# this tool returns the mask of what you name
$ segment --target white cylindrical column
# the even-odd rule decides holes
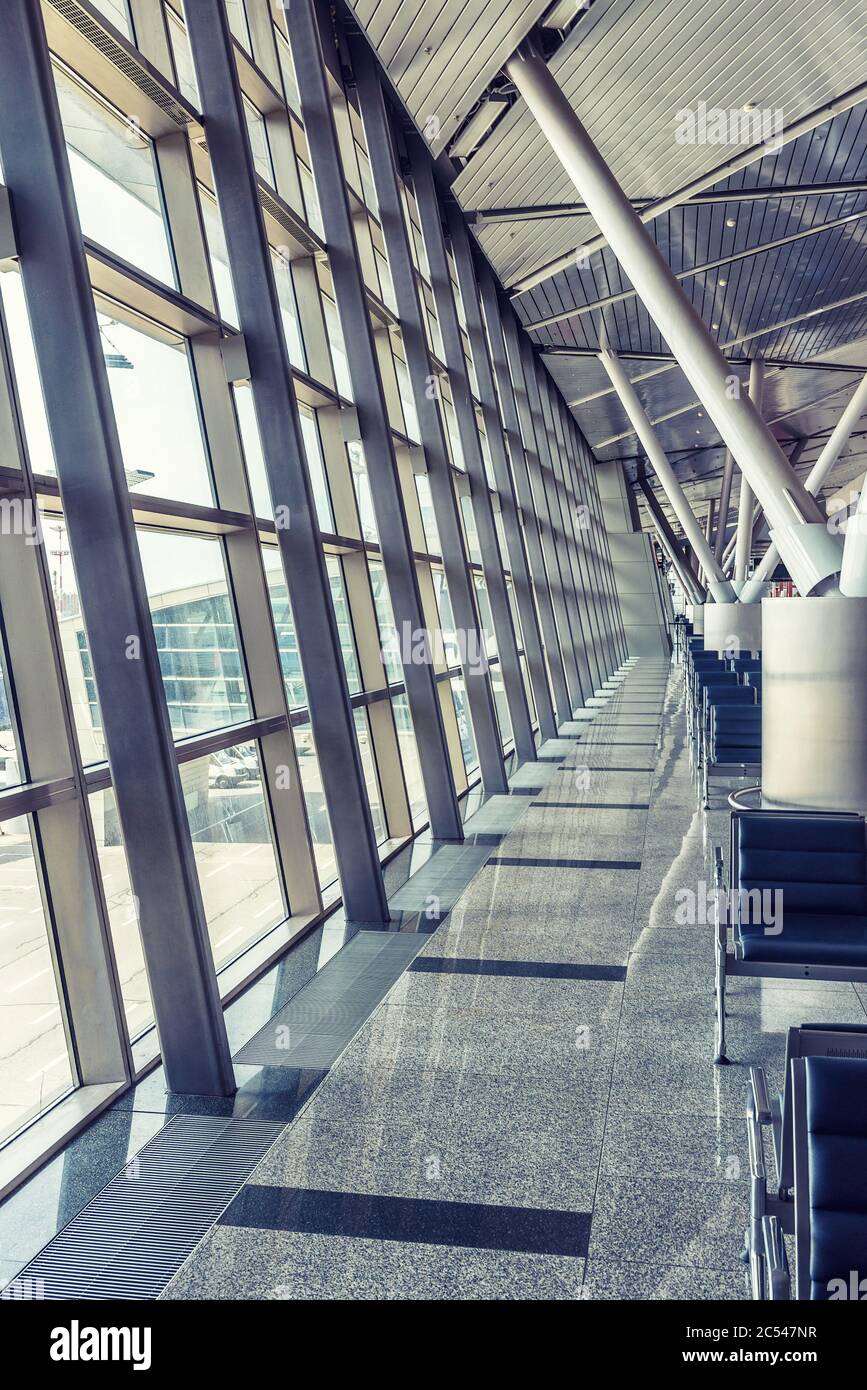
[[[841,577],[841,590],[846,596],[857,597],[867,597],[867,484],[866,477],[861,490],[858,506],[854,515],[850,517],[846,526],[843,567]]]
[[[750,400],[730,393],[731,372],[723,356],[594,145],[543,59],[526,43],[504,66],[508,75],[515,84],[666,341],[670,346],[679,364],[763,506],[786,561],[803,592],[810,592],[840,570],[842,547],[836,567],[820,546],[815,554],[812,535],[805,536],[799,546],[791,544],[789,527],[822,521],[818,507],[803,486]]]
[[[739,593],[747,578],[752,546],[752,538],[755,500],[753,491],[746,477],[742,475],[739,499],[734,572],[735,585]],[[749,381],[749,396],[757,412],[761,415],[763,401],[764,365],[761,359],[756,358],[750,362]]]
[[[867,598],[834,597],[765,599],[762,603],[763,655],[762,709],[762,801],[770,807],[867,812],[867,642]]]
[[[598,355],[636,432],[651,465],[707,577],[707,585],[714,598],[723,601],[734,598],[734,593],[711,549],[700,524],[693,511],[661,445],[633,386],[616,355],[609,350]]]
[[[705,610],[704,648],[733,656],[762,651],[761,605],[746,605],[736,602],[708,605]]]

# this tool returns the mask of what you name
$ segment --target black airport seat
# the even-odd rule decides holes
[[[783,1092],[770,1097],[764,1068],[750,1068],[751,1095],[747,1111],[748,1141],[750,1168],[750,1222],[746,1234],[745,1255],[749,1264],[752,1296],[757,1299],[780,1296],[773,1286],[771,1268],[776,1267],[779,1282],[782,1262],[772,1254],[770,1261],[766,1261],[763,1223],[768,1216],[776,1219],[778,1236],[795,1234],[795,1174],[792,1063],[807,1057],[856,1058],[867,1060],[867,1024],[831,1023],[808,1023],[790,1027],[787,1034]],[[768,1182],[769,1156],[777,1180],[772,1190]],[[766,1145],[765,1132],[769,1132],[770,1146]]]
[[[867,1289],[864,1272],[867,1261],[867,1059],[811,1055],[791,1063],[794,1172],[795,1299],[806,1301],[860,1301]],[[782,1299],[791,1296],[785,1246],[780,1218],[772,1215],[763,1218],[763,1252],[768,1271],[772,1297]]]
[[[744,811],[732,813],[729,886],[724,888],[721,848],[714,850],[717,897],[717,1063],[725,1063],[725,980],[728,975],[805,979],[812,978],[867,984],[867,852],[864,819],[852,813]],[[730,930],[733,950],[728,950]]]

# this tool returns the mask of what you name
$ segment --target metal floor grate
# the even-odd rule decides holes
[[[426,934],[361,931],[290,1001],[234,1055],[237,1063],[322,1069],[330,1067],[381,1000],[430,938]]]
[[[201,1116],[178,1116],[171,1120],[83,1210],[25,1267],[0,1296],[15,1299],[17,1287],[28,1281],[46,1299],[115,1299],[138,1300],[155,1299],[224,1210],[283,1129],[280,1123]]]

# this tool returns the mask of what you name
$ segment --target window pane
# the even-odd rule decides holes
[[[263,561],[277,639],[281,668],[290,709],[306,708],[307,700],[295,630],[280,553],[274,547],[262,547]]]
[[[314,417],[303,409],[299,412],[302,435],[311,485],[314,494],[318,523],[321,530],[333,533],[334,525],[327,479],[318,428]]]
[[[222,727],[248,719],[251,714],[233,609],[230,600],[221,542],[211,539],[139,530],[138,538],[171,723],[176,736]]]
[[[381,792],[377,772],[375,756],[370,731],[368,717],[364,710],[354,710],[354,716],[359,749],[364,773],[367,792],[377,843],[380,844],[388,838],[388,833],[382,806]]]
[[[283,331],[290,363],[306,372],[306,359],[300,331],[290,260],[272,251],[271,256],[281,313]]]
[[[125,121],[93,97],[69,75],[55,68],[54,74],[82,233],[168,285],[176,283],[162,211],[158,180],[151,143],[133,119]]]
[[[339,560],[335,557],[329,556],[326,561],[337,622],[341,649],[349,690],[352,695],[361,691],[361,683],[358,671],[351,620],[346,596],[343,575]]]
[[[0,273],[0,289],[10,345],[16,385],[31,465],[35,473],[52,474],[56,471],[41,386],[20,275],[16,272]],[[4,458],[5,463],[12,465],[16,462],[13,458]]]
[[[320,886],[323,890],[337,880],[337,868],[325,796],[310,724],[308,722],[295,727],[294,732],[296,750],[310,832],[313,843],[315,860]]]
[[[501,668],[498,662],[490,667],[492,688],[496,709],[502,746],[512,741],[513,733]]]
[[[228,964],[287,915],[274,849],[257,745],[244,743],[183,765],[180,771],[216,970]]]
[[[353,400],[351,381],[349,373],[343,336],[336,307],[332,301],[323,295],[322,303],[327,336],[329,341],[337,391],[340,395],[349,400]]]
[[[211,196],[200,187],[199,191],[206,239],[220,315],[226,323],[238,328],[239,319],[224,232],[217,204]]]
[[[126,9],[125,0],[90,0],[94,7],[102,12],[110,22],[128,38],[132,41],[132,33]]]
[[[373,597],[380,637],[380,648],[387,679],[389,683],[400,682],[403,678],[399,641],[393,618],[383,567],[380,562],[369,561],[369,570]]]
[[[275,180],[271,162],[270,151],[264,119],[260,111],[245,100],[243,106],[250,142],[252,156],[256,171],[261,178],[271,187],[275,187]]]
[[[455,677],[450,681],[465,769],[468,775],[478,767],[478,759],[469,712],[464,682],[462,677]]]
[[[11,687],[5,672],[6,657],[0,640],[0,787],[8,787],[20,785],[23,780],[24,769],[18,743],[18,734],[12,706]]]
[[[100,331],[128,485],[137,492],[203,505],[213,505],[214,499],[189,362],[184,344],[170,345],[99,314]]]
[[[363,450],[359,442],[353,440],[348,446],[352,478],[355,491],[362,537],[366,541],[378,542],[379,538],[368,475]]]
[[[412,818],[414,824],[427,818],[427,810],[424,789],[408,701],[405,695],[399,695],[392,698],[392,703],[407,792]]]
[[[244,4],[244,0],[226,0],[226,8],[231,32],[233,36],[245,49],[248,53],[252,51]]]
[[[428,478],[422,475],[415,475],[415,480],[426,545],[430,554],[442,555]]]
[[[109,916],[110,929],[127,1025],[132,1041],[153,1024],[153,1009],[142,947],[136,906],[129,875],[118,814],[113,789],[89,795],[89,803],[103,885]]]
[[[73,1087],[74,1079],[63,1023],[59,995],[28,820],[24,817],[3,822],[0,861],[0,1062],[0,1142],[25,1125]]]
[[[166,6],[166,14],[168,22],[168,29],[177,78],[178,88],[194,109],[198,110],[200,102],[194,66],[186,32],[170,6]]]

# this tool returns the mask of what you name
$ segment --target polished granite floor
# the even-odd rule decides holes
[[[853,986],[746,980],[729,981],[729,1068],[713,1067],[713,935],[709,922],[682,923],[684,896],[710,889],[713,843],[728,843],[727,783],[714,783],[711,811],[699,811],[689,769],[681,671],[646,659],[612,682],[512,780],[512,794],[467,806],[467,843],[459,849],[422,838],[388,870],[390,896],[399,932],[423,932],[424,944],[331,1067],[236,1066],[240,1091],[232,1101],[166,1096],[161,1072],[147,1079],[0,1211],[0,1279],[8,1276],[164,1126],[201,1113],[279,1121],[284,1127],[277,1141],[167,1288],[168,1299],[740,1298],[745,1290],[740,1254],[747,1211],[746,1097],[748,1065],[761,1061],[779,1085],[787,1026],[812,1019],[864,1021],[865,1009]],[[335,917],[229,1008],[227,1017],[233,1050],[248,1046],[348,940],[346,924]]]
[[[745,1109],[749,1064],[762,1060],[779,1083],[787,1026],[814,1018],[864,1020],[862,1003],[853,987],[736,980],[729,985],[731,1067],[713,1067],[713,937],[709,923],[682,924],[684,892],[711,886],[712,843],[727,840],[726,783],[713,784],[713,810],[699,811],[689,769],[680,671],[643,660],[595,704],[595,717],[564,728],[545,779],[438,928],[166,1291],[169,1298],[517,1298],[736,1299],[745,1295],[741,1250],[748,1201]]]

